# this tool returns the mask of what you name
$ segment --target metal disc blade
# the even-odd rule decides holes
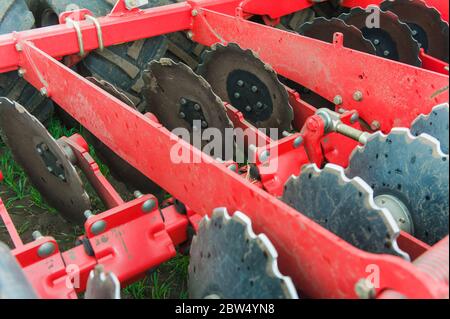
[[[227,115],[225,107],[219,96],[215,95],[207,81],[193,72],[191,68],[182,63],[177,63],[169,59],[162,59],[159,61],[152,61],[144,73],[144,80],[145,82],[144,93],[146,100],[146,111],[153,113],[158,119],[160,123],[170,130],[179,129],[186,129],[190,134],[190,140],[191,144],[195,143],[195,135],[202,130],[211,129],[218,130],[224,137],[227,129],[234,128]],[[214,158],[231,159],[226,158],[228,154],[224,150],[212,149],[210,155]],[[202,139],[201,144],[202,150],[211,141]]]
[[[22,106],[5,98],[0,98],[0,129],[5,142],[11,150],[15,160],[22,167],[32,183],[48,202],[52,206],[56,209],[68,220],[77,223],[83,223],[85,219],[83,213],[91,207],[89,196],[83,188],[83,184],[75,168],[71,163],[60,145],[48,132],[43,125]]]
[[[359,178],[348,179],[345,175],[342,167],[332,164],[328,164],[321,171],[314,163],[302,168],[301,174],[297,177],[291,177],[286,184],[282,200],[289,205],[351,244],[360,249],[373,253],[385,253],[399,256],[405,259],[409,259],[408,255],[399,248],[396,241],[400,230],[390,213],[385,209],[379,207],[375,204],[371,188]]]
[[[341,14],[339,18],[348,24],[353,25],[362,31],[364,37],[370,40],[374,44],[378,56],[384,57],[393,60],[420,67],[422,63],[419,57],[420,48],[418,42],[413,38],[411,29],[406,24],[401,22],[395,14],[391,12],[382,11],[377,7],[373,6],[365,10],[360,7],[352,8],[349,13]],[[372,23],[368,27],[368,21]]]
[[[237,45],[232,43],[225,46],[218,44],[212,46],[210,50],[205,52],[202,63],[198,69],[198,73],[204,77],[211,85],[215,93],[219,95],[222,99],[230,103],[242,113],[245,119],[258,128],[278,128],[280,139],[282,136],[282,131],[290,131],[293,118],[293,111],[290,105],[286,88],[282,85],[273,69],[258,58],[255,53],[250,50],[243,50]]]
[[[380,8],[383,10],[392,12],[396,14],[400,20],[408,25],[412,31],[413,36],[424,50],[430,55],[446,62],[449,62],[449,26],[447,22],[443,21],[439,12],[434,8],[428,6],[423,0],[396,0],[392,1],[385,1],[380,4]]]
[[[445,154],[449,154],[449,103],[439,105],[435,106],[431,112],[427,115],[422,114],[416,118],[411,127],[411,133],[416,136],[425,133],[430,135],[437,139],[440,143],[440,147]]]
[[[350,157],[350,163],[346,171],[347,176],[352,177],[359,176],[373,189],[375,197],[390,196],[403,204],[413,224],[413,235],[419,239],[431,245],[435,243],[448,234],[449,220],[449,171],[448,156],[441,151],[437,140],[426,134],[415,137],[406,128],[394,128],[388,136],[378,132],[369,137],[368,142],[363,146],[356,149]]]
[[[191,256],[189,268],[189,294],[192,299],[297,299],[298,295],[291,279],[281,274],[278,268],[277,260],[278,256],[275,248],[264,234],[257,235],[253,232],[250,219],[240,212],[236,212],[231,218],[225,208],[215,209],[211,218],[205,217],[201,222],[198,233],[193,239],[191,247]]]
[[[138,190],[144,193],[149,193],[158,197],[158,199],[162,199],[164,191],[156,184],[149,179],[143,174],[115,153],[91,133],[87,132],[88,133],[86,137],[89,142],[94,148],[97,154],[103,162],[107,165],[114,177],[123,182],[132,191]],[[99,80],[93,77],[88,77],[87,79],[121,101],[133,108],[136,109],[133,102],[121,91],[108,82],[103,80]]]
[[[302,25],[298,30],[299,33],[305,36],[320,40],[325,42],[332,43],[333,39],[334,33],[338,32],[343,34],[344,38],[344,46],[348,48],[371,54],[376,55],[376,50],[374,45],[369,40],[365,38],[360,30],[354,26],[350,26],[343,21],[337,18],[327,19],[321,17],[313,20]]]

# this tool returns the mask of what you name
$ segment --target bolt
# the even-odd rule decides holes
[[[303,138],[304,137],[300,136],[298,137],[294,140],[293,145],[294,148],[298,148],[303,142]]]
[[[333,100],[334,104],[336,105],[340,105],[343,103],[343,99],[342,96],[338,95],[336,95]]]
[[[42,235],[39,231],[34,231],[32,234],[33,241],[34,240],[38,240],[44,237]]]
[[[16,43],[15,47],[18,52],[22,52],[23,49],[21,44],[17,43]]]
[[[40,89],[40,94],[45,97],[48,97],[48,92],[47,88],[44,87]]]
[[[38,249],[38,256],[42,258],[44,258],[49,256],[54,252],[56,248],[54,244],[55,243],[49,242],[45,242],[47,243],[43,243]],[[42,234],[38,231],[34,231],[32,234],[32,236],[34,240],[38,240],[43,238]]]
[[[292,134],[286,131],[283,131],[282,133],[283,137],[287,137],[292,135]]]
[[[234,172],[237,172],[237,168],[235,164],[231,164],[233,165],[228,166],[229,169]]]
[[[84,213],[85,218],[87,219],[91,218],[95,216],[92,212],[91,210],[86,210]]]
[[[201,108],[199,104],[194,104],[194,109],[197,111],[199,111]]]
[[[379,121],[374,120],[371,124],[371,126],[370,126],[373,131],[379,130],[381,126],[381,123],[380,125]]]
[[[41,147],[42,150],[44,151],[48,151],[49,149],[47,145],[46,144],[42,144]]]
[[[44,258],[45,258],[51,255],[55,252],[56,248],[53,242],[46,242],[39,247],[37,252],[39,257]]]
[[[26,70],[22,68],[19,68],[18,72],[18,76],[21,77],[22,77],[26,74]]]
[[[253,94],[254,93],[258,92],[258,87],[256,86],[252,86],[251,91],[252,89]]]
[[[249,105],[248,104],[245,108],[245,109],[247,112],[251,112],[252,111],[252,107]]]
[[[391,52],[387,50],[386,49],[383,53],[384,56],[388,56],[390,53]]]
[[[238,86],[243,87],[244,85],[244,81],[242,80],[238,80],[237,84]]]
[[[373,41],[374,45],[379,45],[380,44],[380,40],[378,39],[374,39]]]
[[[94,235],[98,235],[103,232],[106,228],[106,222],[102,220],[100,220],[95,222],[94,222],[92,226],[91,227],[91,231]]]
[[[187,33],[187,37],[190,39],[192,39],[194,35],[192,31],[188,31]]]
[[[183,119],[186,117],[185,113],[181,112],[180,111],[179,116],[182,120]]]
[[[360,299],[372,299],[374,298],[376,293],[375,288],[371,282],[365,278],[363,278],[358,281],[355,285],[355,291],[357,295]]]
[[[360,91],[356,91],[355,93],[354,91],[353,98],[356,101],[361,101],[363,98],[363,93]]]
[[[63,174],[59,174],[58,177],[61,181],[66,181],[66,179],[64,175]]]
[[[203,121],[201,122],[202,128],[207,128],[208,127],[208,123],[205,121]]]
[[[198,14],[198,10],[194,9],[193,8],[192,12],[191,12],[193,17],[197,16]]]
[[[36,148],[37,153],[41,155],[43,152],[41,148],[39,147]]]
[[[261,102],[257,102],[257,104],[256,105],[258,109],[261,109],[263,107],[263,103]]]
[[[261,152],[259,158],[261,162],[265,162],[269,159],[270,155],[270,152],[268,150],[264,150],[266,151]]]
[[[151,211],[153,211],[156,206],[156,201],[153,199],[149,199],[143,203],[142,208],[143,212],[147,213]]]
[[[338,111],[338,113],[342,114],[346,112],[347,111],[343,108],[339,108]]]
[[[51,173],[53,172],[53,168],[49,166],[47,166],[47,170]]]
[[[418,34],[417,30],[412,30],[412,35],[415,36]]]
[[[235,92],[234,95],[235,98],[238,99],[240,98],[240,94],[237,92]]]
[[[133,194],[135,198],[140,198],[144,195],[138,190],[135,190]]]
[[[187,104],[187,100],[183,98],[180,99],[180,104],[183,105]]]
[[[356,112],[353,114],[352,115],[350,119],[350,121],[352,124],[356,122],[356,120],[357,122],[359,118],[359,114]]]

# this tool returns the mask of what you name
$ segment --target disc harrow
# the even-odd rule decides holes
[[[84,225],[74,247],[63,252],[54,238],[35,232],[31,241],[24,243],[1,199],[0,214],[12,243],[10,250],[0,243],[0,262],[18,284],[0,275],[0,295],[12,298],[76,298],[84,292],[86,298],[118,299],[121,289],[190,247],[188,294],[193,299],[402,298],[448,298],[448,177],[448,38],[448,7],[431,0],[364,1],[360,0],[329,1],[209,0],[153,2],[142,7],[133,2],[118,0],[112,7],[99,0],[99,14],[93,1],[88,8],[65,11],[54,1],[44,1],[46,10],[30,8],[48,28],[10,34],[0,37],[0,73],[18,71],[25,81],[63,110],[66,117],[79,125],[79,132],[55,139],[22,98],[0,97],[0,137],[43,198],[69,222]],[[367,269],[376,264],[380,277],[370,282]],[[124,78],[114,75],[127,64],[134,73]],[[99,167],[103,163],[114,173],[105,177]],[[128,186],[128,190],[119,189],[115,178]],[[306,103],[306,90],[316,97]],[[94,150],[102,163],[91,155]]]

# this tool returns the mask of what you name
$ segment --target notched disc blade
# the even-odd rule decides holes
[[[334,33],[338,32],[343,34],[344,38],[344,46],[348,48],[375,55],[376,54],[376,50],[373,44],[369,40],[365,38],[360,30],[354,26],[349,25],[337,18],[328,19],[321,17],[313,20],[302,25],[298,30],[299,33],[305,36],[320,40],[325,42],[332,43],[333,39]]]
[[[201,222],[198,233],[193,239],[191,247],[191,256],[189,268],[189,293],[191,298],[196,299],[284,299],[294,299],[298,298],[297,292],[290,278],[282,275],[278,268],[277,260],[278,256],[276,250],[267,237],[263,234],[257,235],[253,232],[250,219],[240,212],[236,212],[232,218],[224,207],[215,210],[211,218],[205,217]]]
[[[212,46],[210,50],[205,52],[202,63],[198,69],[198,73],[208,81],[216,94],[242,112],[246,120],[258,128],[277,128],[281,139],[283,131],[290,131],[293,118],[293,111],[290,105],[286,88],[282,85],[273,69],[258,58],[255,53],[250,50],[243,50],[237,45],[232,43],[226,46],[219,44]]]
[[[199,132],[201,129],[216,128],[224,137],[226,129],[233,128],[233,126],[227,115],[225,107],[221,99],[215,95],[207,81],[193,72],[191,68],[182,63],[178,63],[166,58],[159,61],[153,61],[149,63],[148,69],[144,73],[144,79],[145,83],[144,94],[146,101],[146,111],[153,113],[158,119],[160,123],[170,130],[179,129],[186,129],[190,134],[190,141],[193,145],[195,132]],[[226,157],[223,149],[221,153],[213,148],[211,156],[215,158],[230,159]],[[210,142],[202,139],[202,148]]]
[[[115,153],[97,138],[92,134],[88,132],[87,137],[88,140],[92,145],[100,158],[108,167],[116,178],[124,183],[131,191],[138,190],[144,193],[149,193],[154,195],[161,199],[164,191],[156,184],[149,179],[143,174]],[[99,80],[93,77],[88,77],[87,79],[113,96],[117,98],[134,109],[136,109],[133,102],[121,91],[108,82],[103,80]]]
[[[385,1],[379,5],[382,10],[393,12],[396,14],[400,20],[408,25],[412,31],[413,37],[428,54],[441,60],[447,62],[449,61],[449,26],[447,22],[443,21],[439,12],[434,8],[428,6],[423,0],[396,0],[392,1]]]
[[[359,176],[373,189],[375,197],[386,195],[391,196],[402,202],[407,209],[413,225],[413,235],[419,239],[431,245],[437,242],[449,233],[449,171],[448,156],[442,152],[436,139],[426,134],[415,137],[406,128],[394,128],[387,136],[380,132],[372,134],[365,145],[355,149],[350,158],[350,163],[346,171],[347,176],[352,177]]]
[[[85,219],[83,213],[91,207],[89,196],[83,188],[83,184],[75,168],[66,156],[62,148],[58,143],[48,132],[43,125],[22,106],[5,98],[0,98],[0,129],[5,142],[11,150],[15,160],[24,170],[33,184],[48,202],[52,206],[56,209],[68,220],[77,223],[83,223]]]
[[[435,106],[431,112],[426,115],[422,114],[416,118],[411,127],[411,133],[416,136],[425,133],[430,135],[437,139],[440,143],[440,147],[445,154],[449,154],[449,105],[450,104],[446,103]]]
[[[359,178],[349,179],[345,176],[343,168],[333,164],[328,164],[321,170],[314,164],[303,167],[300,177],[291,177],[286,184],[282,200],[289,205],[356,247],[372,253],[385,253],[399,256],[405,259],[409,259],[408,255],[399,248],[396,241],[400,230],[390,213],[385,209],[379,207],[375,204],[372,191],[366,183]]]
[[[370,40],[374,44],[378,56],[384,57],[393,60],[420,67],[422,63],[419,57],[420,48],[418,42],[413,38],[411,30],[406,23],[401,22],[395,14],[391,12],[382,11],[377,7],[373,6],[365,10],[360,7],[352,8],[349,13],[341,14],[339,18],[348,24],[353,25],[362,31],[364,37]]]

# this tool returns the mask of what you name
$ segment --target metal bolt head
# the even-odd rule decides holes
[[[37,252],[39,257],[44,258],[45,258],[51,255],[55,252],[56,248],[53,242],[46,242],[39,247]]]
[[[22,77],[26,74],[26,70],[22,68],[19,68],[18,72],[18,76],[21,77]]]
[[[183,119],[186,117],[186,116],[184,112],[180,112],[179,115],[180,118]]]
[[[263,103],[259,101],[258,101],[256,105],[258,109],[261,109],[263,107]]]
[[[38,231],[34,231],[32,234],[32,236],[33,240],[37,240],[43,237],[41,233]]]
[[[258,87],[256,86],[252,86],[251,91],[252,89],[253,94],[254,93],[258,92]]]
[[[234,96],[237,100],[238,99],[240,98],[240,93],[236,92],[235,91]]]
[[[194,35],[192,31],[188,31],[187,33],[187,37],[190,39],[192,39]]]
[[[144,195],[138,190],[135,190],[133,194],[135,198],[140,198]]]
[[[376,293],[375,288],[371,282],[368,279],[364,278],[358,281],[355,285],[355,292],[360,299],[371,299],[375,298]]]
[[[102,220],[98,220],[100,221],[96,221],[91,227],[91,231],[94,235],[98,235],[103,232],[106,228],[106,222]]]
[[[380,44],[380,40],[378,39],[374,39],[373,42],[374,45],[379,45]]]
[[[15,47],[18,52],[22,52],[23,49],[21,44],[20,43],[16,43]]]
[[[233,165],[228,166],[229,169],[234,172],[237,172],[237,166],[235,164],[231,164]]]
[[[363,98],[363,93],[360,91],[355,91],[353,95],[353,99],[356,101],[361,101]]]
[[[201,108],[199,104],[194,104],[194,108],[196,111],[200,111]]]
[[[355,112],[351,117],[350,120],[351,123],[356,123],[354,122],[358,121],[359,117],[359,114]]]
[[[267,150],[263,151],[260,154],[259,158],[261,162],[265,162],[269,159],[270,155],[270,152]]]
[[[238,79],[237,84],[239,87],[243,87],[244,85],[244,81],[243,80],[239,80]]]
[[[298,148],[303,142],[303,138],[304,137],[300,136],[298,137],[294,140],[293,145],[294,148]]]
[[[379,121],[374,120],[371,124],[370,126],[373,131],[379,130],[381,126],[381,123],[380,125]]]
[[[206,121],[202,121],[201,124],[202,128],[207,128],[208,127],[208,123]]]
[[[143,203],[142,208],[143,212],[147,213],[153,211],[155,209],[156,205],[156,201],[153,199],[149,199]]]
[[[336,95],[333,100],[334,104],[336,105],[340,105],[343,103],[343,99],[342,96],[338,95]]]
[[[88,219],[93,217],[94,216],[95,216],[91,210],[86,210],[84,213],[85,218]]]
[[[419,33],[418,32],[417,30],[412,30],[412,35],[415,36]]]
[[[40,94],[45,97],[48,97],[48,92],[47,88],[44,87],[40,89]]]
[[[185,105],[187,102],[187,100],[183,98],[180,99],[180,104],[183,105]]]
[[[245,109],[247,112],[251,112],[252,111],[252,107],[249,105],[248,104],[245,108]]]
[[[383,53],[384,56],[388,56],[390,53],[391,52],[387,50],[386,49]]]
[[[197,16],[198,14],[198,10],[194,9],[193,9],[191,13],[193,17]]]

